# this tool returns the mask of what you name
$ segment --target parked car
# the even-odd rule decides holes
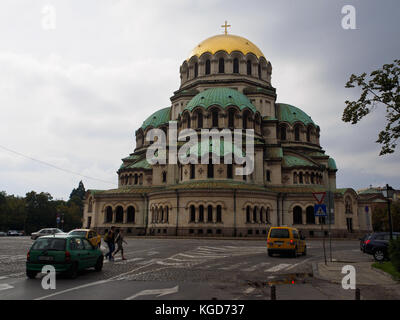
[[[14,230],[9,230],[7,233],[8,236],[20,236],[20,233],[18,231]]]
[[[97,233],[95,230],[91,229],[74,229],[69,232],[68,235],[75,235],[84,237],[90,241],[92,245],[96,247],[100,247],[101,245],[101,236],[97,234]]]
[[[267,245],[268,255],[271,256],[276,253],[280,254],[283,253],[288,253],[292,256],[296,258],[298,254],[306,255],[307,249],[305,239],[296,228],[286,227],[271,227],[269,231],[267,241]]]
[[[388,259],[388,249],[390,237],[390,232],[379,232],[371,234],[369,238],[365,242],[364,252],[373,255],[376,261],[382,261]],[[400,232],[393,232],[393,239],[400,238]]]
[[[51,235],[64,233],[63,231],[57,228],[45,228],[31,234],[31,239],[35,240],[40,237],[48,235]]]
[[[6,235],[8,234],[4,232],[0,232],[0,237],[8,236]]]
[[[363,236],[364,237],[359,238],[360,242],[360,250],[363,252],[365,252],[365,244],[368,239],[369,239],[370,235],[371,234],[367,234]]]
[[[97,272],[102,271],[104,256],[100,249],[93,246],[88,240],[83,237],[65,234],[58,234],[51,236],[44,236],[39,238],[34,242],[27,255],[26,270],[27,276],[31,279],[35,278],[45,265],[51,265],[55,268],[56,272],[65,273],[71,278],[76,278],[80,270],[94,267]]]

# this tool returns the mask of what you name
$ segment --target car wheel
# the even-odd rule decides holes
[[[70,279],[74,279],[77,278],[78,274],[78,263],[74,262],[71,266],[69,271],[68,272],[68,276]]]
[[[268,250],[268,256],[272,257],[273,256],[272,252]]]
[[[35,279],[36,276],[38,272],[36,271],[28,270],[27,269],[26,274],[29,279]]]
[[[304,256],[306,256],[307,252],[307,248],[305,245],[304,250],[302,254]]]
[[[98,259],[95,266],[95,270],[98,272],[100,272],[102,270],[104,257],[103,256],[102,254]]]
[[[297,248],[295,248],[292,252],[292,254],[291,254],[293,258],[296,258],[297,256]]]
[[[381,249],[377,249],[374,253],[374,257],[376,261],[383,261],[385,259],[385,255],[383,251]]]

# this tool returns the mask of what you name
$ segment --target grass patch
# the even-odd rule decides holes
[[[395,278],[395,280],[400,281],[400,272],[398,272],[390,261],[387,261],[382,263],[376,262],[372,264],[372,267],[379,269],[389,274]]]

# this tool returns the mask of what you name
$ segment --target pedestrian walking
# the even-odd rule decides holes
[[[124,258],[123,243],[127,244],[127,243],[124,239],[123,230],[121,229],[117,229],[115,240],[115,242],[117,245],[117,249],[113,254],[113,258],[120,250],[121,252],[122,260],[126,260],[125,256]]]
[[[112,255],[112,254],[115,250],[115,228],[116,227],[112,226],[110,231],[107,232],[104,237],[104,240],[108,246],[109,252],[105,255],[106,259],[108,256],[109,261],[115,260],[114,259]]]

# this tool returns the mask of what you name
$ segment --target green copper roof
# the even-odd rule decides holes
[[[316,126],[310,116],[309,116],[304,112],[300,109],[294,106],[288,104],[278,103],[278,114],[279,114],[278,118],[280,121],[284,121],[293,124],[298,121],[302,122],[306,126],[310,124]]]
[[[285,167],[317,167],[317,165],[308,160],[292,155],[284,155],[283,158],[282,166]]]
[[[236,90],[228,88],[219,87],[215,88],[208,89],[198,94],[191,99],[187,105],[184,110],[188,110],[192,111],[196,107],[200,106],[206,109],[213,105],[217,105],[225,109],[227,107],[232,105],[237,107],[241,110],[248,108],[254,112],[256,112],[256,109],[245,95]]]
[[[152,168],[150,164],[147,162],[146,158],[143,159],[127,166],[126,168],[129,169],[150,169]]]
[[[338,170],[336,164],[335,160],[333,158],[329,158],[328,163],[328,168],[332,170]]]
[[[226,155],[227,154],[232,154],[232,161],[234,158],[235,153],[237,156],[241,157],[245,156],[245,153],[238,147],[232,142],[231,146],[230,144],[225,144],[223,140],[222,140],[218,142],[220,143],[219,150],[216,150],[215,154],[220,157],[222,157]],[[212,141],[211,138],[208,142],[207,140],[199,142],[186,151],[188,156],[191,152],[196,155],[200,157],[201,157],[206,154],[211,153],[213,152],[213,148]]]
[[[147,127],[151,126],[155,128],[163,124],[167,123],[170,119],[170,107],[169,107],[158,110],[154,113],[144,121],[141,127],[144,131]]]

